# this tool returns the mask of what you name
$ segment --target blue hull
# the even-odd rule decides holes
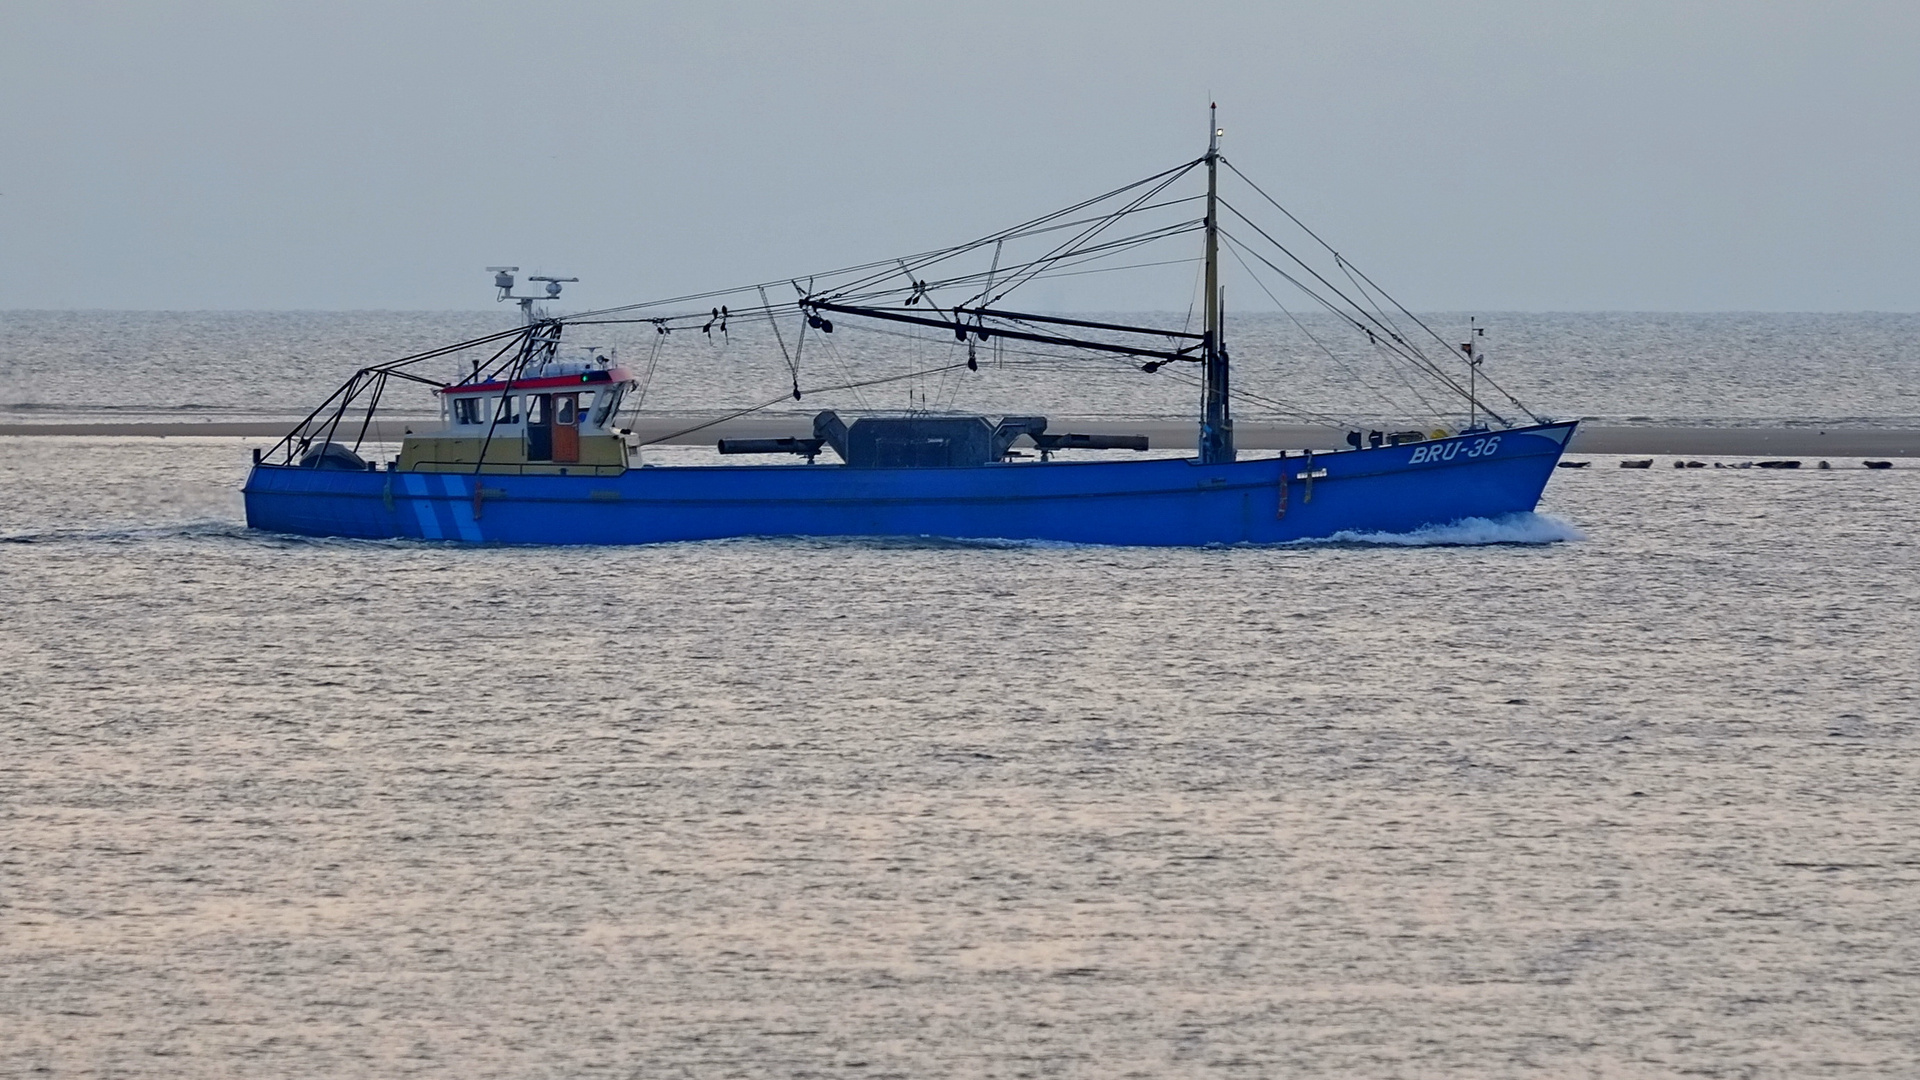
[[[825,465],[642,467],[611,477],[588,477],[358,472],[259,464],[243,489],[250,528],[306,535],[520,544],[631,544],[753,536],[916,536],[1162,546],[1283,542],[1353,532],[1406,532],[1429,526],[1533,510],[1575,426],[1572,422],[1461,436],[1424,443],[1319,454],[1309,458],[1263,458],[1210,466],[1182,459],[1001,464],[963,468],[854,468]]]

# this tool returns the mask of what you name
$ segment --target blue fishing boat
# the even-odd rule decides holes
[[[1206,155],[1133,184],[963,245],[792,281],[793,301],[769,302],[765,285],[557,318],[512,295],[512,268],[495,268],[501,297],[520,300],[525,317],[517,328],[363,368],[254,464],[243,493],[250,527],[303,535],[511,544],[631,544],[757,536],[922,537],[1128,545],[1262,544],[1413,530],[1533,511],[1576,425],[1531,414],[1483,373],[1475,333],[1462,346],[1448,342],[1328,247],[1345,288],[1222,199],[1220,131],[1212,127]],[[893,325],[967,344],[965,369],[978,370],[974,349],[986,345],[1122,361],[1137,377],[1195,369],[1201,397],[1193,457],[1143,457],[1145,436],[1056,432],[1047,416],[819,411],[808,434],[716,441],[721,455],[784,455],[782,464],[647,464],[622,410],[645,378],[596,351],[567,352],[569,327],[647,323],[663,338],[675,330],[713,332],[745,317],[772,325],[791,381],[767,406],[861,383],[802,388],[800,355],[807,338],[860,324]],[[1231,403],[1246,396],[1232,387],[1219,274],[1222,239],[1318,301],[1373,347],[1466,404],[1460,427],[1349,434],[1345,451],[1306,450],[1242,457],[1235,445]],[[1149,326],[1016,310],[1006,299],[1028,281],[1190,234],[1201,240],[1200,326]],[[390,387],[421,385],[437,400],[439,422],[408,429],[397,456],[382,462],[361,455]],[[455,382],[420,375],[424,361],[492,351]],[[1125,233],[1117,223],[1171,207],[1173,221]],[[1246,244],[1221,224],[1224,207],[1269,245]],[[1204,195],[1170,195],[1176,182],[1196,172],[1205,177]],[[670,433],[680,440],[751,408]],[[1008,248],[1038,240],[1039,254],[1006,260]],[[1488,405],[1483,387],[1500,392],[1517,412]],[[759,304],[689,307],[729,296]],[[796,335],[791,353],[779,328],[790,319]],[[954,269],[991,251],[991,264]],[[1440,344],[1421,348],[1412,326]],[[543,279],[554,297],[565,279]]]

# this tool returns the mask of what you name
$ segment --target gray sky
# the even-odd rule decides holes
[[[1220,101],[1228,156],[1413,307],[1429,310],[1920,310],[1919,3],[1857,0],[1513,0],[1191,3],[1055,0],[979,4],[703,2],[674,5],[563,0],[517,3],[0,1],[0,248],[9,264],[3,308],[471,308],[491,305],[485,264],[581,275],[567,300],[597,306],[823,269],[967,239],[1198,155],[1210,96]],[[1065,307],[1177,307],[1123,294],[1055,297]]]

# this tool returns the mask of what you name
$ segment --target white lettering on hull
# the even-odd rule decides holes
[[[1495,454],[1501,441],[1501,436],[1494,435],[1475,439],[1470,442],[1453,440],[1420,445],[1413,450],[1409,460],[1410,465],[1428,464],[1453,460],[1457,457],[1471,459]]]

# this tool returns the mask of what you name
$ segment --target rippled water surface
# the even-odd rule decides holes
[[[1536,545],[1179,550],[757,540],[630,549],[481,549],[280,539],[239,528],[240,441],[0,438],[0,1074],[103,1077],[570,1076],[1914,1076],[1920,1060],[1920,469],[1804,471],[1562,470],[1542,510],[1585,539]]]
[[[1622,422],[1920,427],[1920,314],[1775,314],[1482,314],[1487,372],[1537,412]],[[504,312],[13,312],[0,312],[0,422],[299,418],[359,367],[498,332],[514,323]],[[638,373],[652,372],[641,405],[652,413],[705,414],[764,404],[809,415],[820,408],[893,409],[920,405],[1061,416],[1190,417],[1200,398],[1191,373],[1178,364],[1149,376],[1128,359],[1087,356],[1065,360],[1021,351],[1005,342],[978,350],[975,372],[964,369],[969,347],[934,332],[918,337],[846,323],[833,335],[797,340],[797,322],[777,342],[767,325],[737,318],[727,334],[685,331],[662,338],[650,325],[580,326],[569,331],[568,341],[610,351]],[[1457,422],[1460,406],[1329,318],[1249,314],[1230,319],[1238,415],[1247,419],[1330,419],[1345,423]],[[932,371],[860,390],[813,393],[802,403],[789,401],[788,348],[800,353],[799,382],[809,389]],[[453,379],[485,351],[427,361],[417,370],[432,379]],[[418,413],[433,407],[426,389],[399,387],[386,399],[388,408]],[[1425,317],[1449,342],[1465,340],[1467,315]],[[1184,315],[1132,313],[1104,317],[1178,328]],[[1408,322],[1405,330],[1436,356],[1451,354]],[[1491,404],[1518,416],[1497,392],[1487,391]]]

